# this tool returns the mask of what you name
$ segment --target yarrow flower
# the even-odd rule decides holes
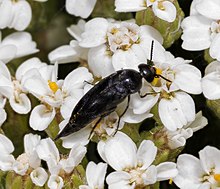
[[[161,19],[166,21],[168,22],[172,22],[175,20],[176,16],[176,8],[172,2],[173,1],[159,0],[115,0],[116,11],[119,12],[135,12],[144,10],[150,7],[152,7],[152,9],[155,15]]]
[[[40,141],[40,136],[38,135],[28,134],[24,136],[24,146],[25,152],[17,157],[15,160],[14,156],[10,154],[14,151],[14,147],[11,141],[5,136],[1,134],[0,135],[0,148],[2,155],[1,153],[0,160],[0,170],[5,171],[14,171],[18,174],[23,176],[26,175],[30,174],[31,179],[33,183],[34,183],[38,186],[42,186],[46,183],[48,176],[47,172],[41,167],[40,168],[41,162],[41,161],[39,157],[36,152],[36,148]]]
[[[83,94],[83,88],[85,84],[85,80],[91,82],[93,79],[91,75],[86,68],[81,67],[74,70],[66,76],[65,80],[57,80],[57,65],[54,66],[41,63],[43,65],[37,69],[32,69],[27,73],[28,77],[24,82],[24,86],[27,90],[41,101],[41,104],[36,106],[31,112],[30,121],[30,125],[33,129],[42,131],[42,130],[46,129],[51,122],[54,118],[56,114],[56,110],[59,110],[61,114],[64,119],[70,117],[72,109],[76,104]]]
[[[155,53],[154,60],[160,59],[165,50],[159,43],[163,43],[163,39],[159,32],[152,27],[147,25],[139,26],[131,21],[129,22],[118,22],[101,18],[95,18],[85,23],[85,30],[81,36],[82,39],[79,43],[80,46],[86,48],[90,48],[88,54],[88,63],[89,67],[95,76],[100,77],[104,77],[112,73],[117,70],[128,68],[132,68],[138,70],[138,66],[139,62],[137,57],[139,53],[143,51],[146,57],[150,55],[150,45],[152,40],[155,40],[155,48],[158,50]]]
[[[47,139],[42,139],[36,149],[38,155],[42,160],[46,161],[50,174],[51,174],[48,181],[48,187],[51,189],[58,188],[62,188],[64,184],[63,179],[59,174],[60,174],[63,169],[66,173],[71,173],[76,166],[81,162],[86,153],[86,148],[83,146],[78,144],[74,145],[70,152],[68,157],[66,158],[61,158],[58,150],[55,144],[50,138],[45,138]]]
[[[104,189],[104,182],[107,169],[107,164],[103,163],[100,163],[96,164],[93,162],[89,162],[86,168],[86,178],[88,185],[81,185],[80,184],[79,189]]]
[[[217,148],[209,146],[206,146],[203,150],[199,151],[199,159],[191,155],[187,154],[183,154],[178,157],[177,162],[178,175],[173,180],[176,185],[181,189],[186,189],[193,188],[191,189],[210,188],[217,188],[219,187],[220,177],[220,163],[219,165],[220,152]]]
[[[39,51],[36,47],[36,44],[33,40],[32,42],[32,37],[30,33],[26,32],[15,32],[7,36],[2,40],[2,34],[0,30],[0,60],[4,62],[4,63],[8,63],[10,60],[28,55],[33,54]]]
[[[193,134],[193,133],[205,127],[208,123],[207,118],[206,119],[203,115],[202,117],[202,113],[201,111],[197,113],[194,121],[190,122],[186,125],[185,124],[182,128],[175,130],[177,131],[170,131],[164,128],[164,132],[166,133],[168,140],[168,146],[172,149],[176,149],[176,148],[184,146],[186,144],[186,140],[194,135]]]
[[[24,30],[27,28],[31,21],[32,16],[32,12],[30,4],[25,0],[1,0],[0,7],[0,29],[3,29],[7,27],[9,28],[13,28],[19,31]],[[43,2],[48,0],[34,0],[36,1]]]
[[[147,140],[143,140],[140,145],[138,149],[135,144],[127,135],[121,133],[110,139],[105,142],[99,143],[98,150],[101,157],[116,171],[109,174],[106,179],[108,185],[110,189],[113,188],[129,188],[131,189],[137,187],[142,187],[156,183],[158,181],[167,180],[167,179],[175,177],[177,174],[176,164],[171,162],[165,162],[160,164],[156,166],[152,164],[155,159],[157,152],[157,148],[152,141]]]
[[[220,1],[212,0],[207,1],[205,0],[194,0],[191,6],[190,16],[186,17],[182,22],[181,26],[183,29],[183,33],[182,37],[183,41],[182,47],[187,50],[193,51],[197,51],[207,49],[209,48],[209,53],[211,57],[215,59],[220,60],[220,56],[218,50],[220,46],[220,23],[219,25],[220,16],[219,11],[220,13]]]
[[[170,131],[174,131],[181,128],[189,122],[192,122],[195,118],[195,105],[193,100],[191,96],[186,93],[195,94],[199,94],[202,92],[201,81],[201,74],[199,70],[195,67],[189,64],[190,61],[180,58],[176,58],[168,52],[166,52],[165,60],[154,61],[154,66],[158,74],[169,80],[166,80],[160,77],[155,79],[150,83],[144,81],[141,91],[141,95],[148,94],[144,97],[140,98],[140,95],[138,94],[131,95],[131,103],[129,108],[132,110],[132,114],[136,115],[140,115],[145,113],[149,111],[158,102],[158,109],[160,118],[165,127]],[[143,59],[146,58],[140,53],[139,58],[141,62],[146,62],[148,61]],[[129,117],[129,113],[122,118],[126,122],[130,122]]]

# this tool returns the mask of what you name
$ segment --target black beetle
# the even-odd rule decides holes
[[[130,99],[130,95],[138,92],[142,98],[148,94],[141,95],[140,90],[142,86],[142,77],[148,82],[153,82],[154,78],[161,77],[166,80],[170,82],[169,80],[160,75],[156,73],[157,69],[153,66],[152,57],[153,42],[152,40],[151,51],[151,57],[147,64],[141,64],[138,66],[139,72],[132,69],[126,69],[120,70],[104,78],[97,84],[86,93],[77,104],[73,110],[72,114],[69,121],[62,131],[58,134],[55,140],[61,137],[63,137],[80,130],[93,121],[99,117],[92,130],[98,125],[102,118],[108,115],[117,109],[117,105],[124,101],[127,96],[128,98],[128,102],[126,107],[124,111],[120,116],[118,122],[118,126],[120,122],[120,118],[124,115],[128,108]],[[118,127],[117,128],[114,134],[118,131]]]

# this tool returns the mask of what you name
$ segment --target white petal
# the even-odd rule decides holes
[[[220,47],[219,42],[220,44],[220,34],[217,34],[215,38],[214,38],[210,47],[209,52],[211,57],[220,61],[220,56],[218,52],[218,50]]]
[[[13,152],[14,151],[14,147],[10,139],[9,139],[5,136],[1,134],[0,135],[0,150],[2,154],[9,154]]]
[[[79,45],[83,47],[89,48],[98,46],[105,43],[106,41],[106,35],[108,26],[108,22],[106,19],[102,18],[95,18],[89,21],[85,24],[85,31],[86,32],[82,33],[82,41],[80,41]]]
[[[59,152],[55,144],[50,138],[45,138],[47,139],[42,139],[40,142],[40,143],[36,148],[37,153],[40,158],[41,159],[47,161],[51,159],[56,160],[58,162],[60,159]]]
[[[177,168],[179,172],[177,176],[173,179],[175,183],[178,186],[182,188],[181,186],[187,185],[189,183],[194,184],[192,183],[199,184],[200,184],[201,181],[200,180],[201,178],[205,173],[202,169],[199,159],[191,155],[185,154],[181,155],[180,155],[177,160]]]
[[[159,31],[152,27],[152,26],[147,25],[143,25],[141,26],[140,27],[140,34],[141,38],[147,37],[151,37],[161,44],[163,44],[163,38]]]
[[[30,173],[30,176],[33,183],[38,186],[43,186],[46,182],[48,178],[48,175],[46,171],[41,167],[39,167],[37,168]]]
[[[55,116],[55,109],[52,109],[52,111],[48,110],[48,108],[46,106],[42,105],[38,105],[32,110],[29,121],[30,126],[35,130],[43,131],[43,130],[47,128],[50,123],[51,123]]]
[[[22,63],[17,69],[16,72],[16,79],[20,81],[21,81],[22,77],[26,74],[26,72],[32,69],[33,68],[39,69],[40,67],[45,66],[45,63],[42,63],[39,58],[33,57],[35,58],[31,58]]]
[[[6,64],[1,61],[0,62],[0,74],[4,76],[6,78],[10,80],[11,80],[11,75],[6,65],[4,65]]]
[[[143,0],[116,0],[115,3],[115,7],[116,7],[115,11],[120,12],[133,12],[140,11],[146,9],[146,8],[143,3]]]
[[[89,72],[87,68],[83,67],[80,67],[75,69],[67,75],[64,81],[62,88],[64,90],[67,92],[74,91],[74,89],[81,88],[85,85],[85,81],[91,82],[93,81],[93,77],[91,73]]]
[[[13,6],[11,1],[1,1],[0,8],[0,29],[3,29],[9,26],[12,20],[13,12]]]
[[[198,15],[199,14],[196,8],[197,7],[195,6],[203,0],[193,0],[190,7],[190,15]]]
[[[116,70],[127,69],[131,69],[138,70],[139,61],[137,57],[132,49],[128,49],[127,51],[119,50],[116,51],[112,57],[112,63],[115,71]]]
[[[74,24],[67,28],[67,30],[72,37],[73,37],[78,41],[82,40],[81,39],[81,34],[84,32],[85,28],[85,24],[86,22],[82,19],[80,19],[77,24],[78,25],[74,25]]]
[[[103,163],[96,164],[93,162],[89,162],[86,169],[86,177],[88,185],[93,188],[94,187],[100,188],[104,188],[104,182],[107,169],[107,164]],[[95,173],[97,174],[94,174]]]
[[[125,114],[122,118],[123,121],[129,123],[139,123],[148,118],[153,116],[154,115],[148,112],[146,112],[142,114],[135,114],[133,110],[129,109],[128,109]]]
[[[124,171],[116,171],[111,173],[107,176],[106,181],[109,186],[109,189],[111,188],[112,189],[122,188],[125,189],[130,189],[135,188],[130,185],[130,181],[131,177],[130,174]]]
[[[206,18],[200,15],[195,15],[197,16],[192,16],[185,18],[181,24],[181,26],[183,29],[183,35],[180,37],[184,40],[183,41],[182,47],[187,50],[203,50],[209,48],[211,43],[210,36],[210,28],[212,20]]]
[[[86,126],[88,127],[85,127],[82,129],[74,133],[69,135],[70,136],[62,137],[63,144],[62,142],[63,147],[68,148],[72,148],[75,144],[79,144],[84,146],[85,145],[89,143],[89,139],[88,138],[90,133],[92,129],[90,125]],[[60,129],[60,131],[65,127],[69,120],[70,119],[65,119],[67,120],[63,120],[59,125]]]
[[[147,95],[146,97],[142,98],[140,98],[139,94],[134,94],[133,96],[132,94],[131,101],[130,106],[131,106],[135,114],[142,114],[150,110],[157,102],[160,96],[160,94],[155,95],[157,96],[151,95]]]
[[[175,67],[174,66],[174,71],[176,72],[175,76],[174,83],[178,85],[179,88],[188,93],[195,94],[199,94],[202,92],[201,81],[201,72],[195,67],[191,65],[187,64],[181,64],[183,65],[179,65]]]
[[[213,72],[220,72],[220,62],[216,61],[211,62],[210,65],[209,63],[205,69],[205,75],[206,75]]]
[[[13,89],[14,89],[11,79],[6,78],[4,75],[0,75],[0,94],[8,98],[10,98],[13,94]]]
[[[16,97],[14,96],[12,96],[9,100],[11,106],[14,111],[20,114],[27,114],[31,109],[31,103],[29,99],[26,94],[22,93]]]
[[[109,165],[117,171],[122,170],[127,167],[135,167],[137,163],[136,151],[137,149],[135,143],[126,135],[115,135],[115,137],[110,139],[106,142],[105,149],[105,156]]]
[[[156,166],[152,165],[142,174],[142,178],[143,180],[145,185],[149,185],[154,184],[157,180],[157,171]]]
[[[172,162],[163,162],[156,166],[157,168],[157,181],[161,181],[176,177],[178,173],[178,171],[176,167],[176,164]]]
[[[48,183],[47,184],[50,189],[59,189],[63,188],[64,184],[63,179],[59,176],[55,175],[51,175],[49,178]]]
[[[0,159],[0,170],[5,171],[12,171],[13,169],[13,165],[15,161],[14,156],[9,154],[10,155],[6,154],[1,154]]]
[[[1,126],[5,121],[7,117],[7,115],[4,109],[2,108],[0,108],[0,128]]]
[[[173,5],[174,4],[168,1],[161,1],[163,2],[159,2],[160,3],[161,3],[164,9],[160,9],[159,7],[160,5],[158,3],[158,2],[153,4],[152,8],[155,15],[161,19],[166,21],[169,22],[173,22],[176,18],[176,7]]]
[[[180,103],[177,99],[174,98],[170,100],[165,99],[161,99],[161,100],[159,103],[159,115],[162,122],[167,129],[171,131],[175,131],[178,128],[182,128],[184,124],[185,126],[187,123],[186,114],[189,112],[183,112],[183,110]],[[192,99],[190,99],[190,100],[186,107],[188,107],[192,108],[194,111],[195,113],[195,106],[193,103],[192,107],[190,106],[191,104]],[[191,111],[187,109],[190,113],[191,116]],[[187,99],[188,101],[188,98]],[[184,102],[185,104],[185,101]]]
[[[86,147],[83,146],[79,144],[74,144],[70,152],[69,157],[67,159],[63,159],[59,162],[62,166],[62,168],[66,171],[64,172],[71,173],[74,168],[81,162],[85,155],[87,151]]]
[[[41,138],[40,136],[36,134],[34,136],[31,132],[30,134],[26,134],[24,137],[24,145],[25,153],[26,153],[32,157],[34,161],[33,163],[35,164],[36,160],[37,162],[38,160],[37,165],[39,161],[40,161],[38,155],[36,153],[36,148],[39,143]]]
[[[211,100],[216,100],[220,98],[220,77],[219,73],[215,72],[212,72],[205,76],[202,80],[202,87],[203,93],[205,97]]]
[[[47,81],[42,78],[41,75],[34,75],[25,80],[23,86],[24,84],[25,89],[26,89],[31,93],[38,98],[43,98],[41,97],[49,96],[50,92],[51,94],[52,92],[49,87]],[[35,71],[35,69],[31,69],[29,73]]]
[[[112,65],[112,57],[107,54],[106,51],[106,45],[104,44],[97,47],[93,48],[90,49],[88,53],[88,63],[89,67],[94,75],[97,77],[105,77],[109,75],[114,72],[114,69]]]
[[[76,49],[69,45],[64,45],[62,46],[61,46],[55,49],[48,54],[48,57],[51,63],[55,63],[56,62],[60,63],[77,62],[80,60],[78,50],[79,52],[80,47],[76,48]]]
[[[218,20],[220,17],[220,2],[217,0],[213,0],[205,1],[207,0],[203,0],[198,3],[197,2],[196,8],[198,12],[206,17],[216,20]]]
[[[39,51],[40,50],[36,49],[36,43],[32,41],[32,38],[30,33],[26,32],[17,32],[13,33],[4,38],[2,42],[2,45],[15,45],[17,48],[16,58],[28,55],[35,53]]]
[[[157,148],[152,141],[148,140],[143,140],[140,145],[138,149],[137,154],[138,163],[140,163],[144,165],[140,168],[144,170],[148,168],[152,163],[155,159],[157,152]]]
[[[26,173],[29,167],[29,164],[28,163],[24,163],[16,160],[13,164],[13,170],[18,174],[24,176]]]
[[[16,55],[17,49],[15,45],[2,45],[4,46],[0,46],[0,60],[4,62],[5,63],[6,63],[13,59]]]
[[[205,172],[209,174],[212,169],[215,168],[215,173],[217,173],[220,169],[220,165],[219,160],[220,156],[220,152],[217,148],[209,146],[206,146],[203,150],[199,151],[199,155],[202,167]]]
[[[202,115],[202,111],[199,111],[196,115],[195,120],[191,123],[189,123],[191,124],[187,127],[190,128],[194,131],[192,132],[195,132],[205,127],[208,123],[208,122],[207,118]]]
[[[81,18],[86,18],[90,15],[94,8],[96,3],[96,0],[83,0],[79,1],[75,0],[66,0],[66,9],[69,14],[74,14],[72,15],[83,17]]]
[[[13,10],[14,14],[12,22],[11,22],[9,27],[12,28],[14,28],[19,31],[26,29],[30,22],[31,21],[32,13],[31,7],[27,1],[20,1],[13,3]]]

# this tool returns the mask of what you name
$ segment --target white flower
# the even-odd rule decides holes
[[[152,7],[152,9],[155,15],[161,19],[166,21],[168,22],[172,22],[175,20],[176,16],[176,8],[172,2],[171,1],[157,0],[115,0],[116,11],[119,12],[135,12],[147,9],[148,7]]]
[[[133,141],[126,135],[122,133],[117,133],[114,138],[110,139],[105,142],[100,142],[98,147],[98,151],[101,156],[112,168],[116,170],[107,176],[106,180],[108,185],[110,189],[113,188],[134,188],[140,186],[145,186],[153,184],[157,181],[160,181],[175,177],[177,175],[177,171],[175,163],[169,162],[165,162],[160,164],[156,166],[151,164],[155,158],[157,153],[157,149],[155,145],[151,141],[147,140],[142,141],[138,149]]]
[[[216,61],[214,61],[208,65],[205,70],[205,75],[202,79],[202,87],[203,93],[206,98],[211,100],[215,100],[220,99],[220,62]]]
[[[94,8],[96,3],[96,0],[83,0],[79,1],[75,0],[66,0],[66,9],[68,13],[73,15],[83,17],[81,18],[86,18],[90,15]]]
[[[174,131],[173,132],[165,129],[163,130],[166,132],[168,139],[168,144],[171,149],[175,149],[179,147],[184,146],[186,143],[186,139],[192,137],[193,133],[205,127],[208,123],[207,119],[203,116],[201,111],[197,113],[194,121],[191,122],[181,128]]]
[[[61,159],[59,153],[59,152],[54,142],[49,138],[45,139],[42,139],[36,149],[37,151],[37,153],[40,158],[41,159],[47,162],[48,168],[51,175],[58,175],[61,169],[62,169],[67,173],[71,173],[74,168],[81,162],[86,153],[86,149],[84,146],[77,144],[74,145],[69,154],[69,157],[65,159]]]
[[[155,54],[154,59],[155,61],[164,58],[164,54],[165,50],[160,43],[163,43],[163,39],[159,32],[152,27],[147,25],[143,26],[139,26],[132,22],[118,22],[112,21],[102,18],[95,18],[85,23],[85,32],[81,36],[82,39],[79,44],[82,47],[86,48],[90,48],[88,55],[88,61],[89,67],[94,74],[98,77],[104,77],[108,75],[117,70],[128,68],[131,68],[137,70],[140,61],[138,55],[142,52],[145,58],[150,56],[150,49],[152,40],[156,41],[155,42]]]
[[[167,129],[174,132],[177,128],[181,128],[189,122],[193,121],[195,118],[195,105],[193,99],[187,93],[195,94],[199,94],[202,92],[201,81],[201,74],[199,70],[193,66],[188,64],[190,61],[185,60],[181,58],[175,58],[167,51],[167,57],[165,61],[161,60],[157,62],[155,60],[154,64],[157,74],[159,74],[172,82],[169,82],[162,78],[156,78],[150,83],[144,82],[141,90],[141,94],[150,93],[145,97],[141,99],[139,94],[131,95],[131,99],[130,108],[133,114],[138,116],[143,114],[149,112],[152,107],[158,102],[159,115],[162,122]],[[127,122],[131,121],[126,117],[122,119]],[[147,62],[147,60],[144,61]]]
[[[7,27],[12,28],[13,28],[20,31],[26,29],[30,22],[31,21],[32,13],[31,7],[27,1],[23,0],[14,1],[10,0],[2,0],[0,6],[0,18],[1,16],[0,25],[0,29],[3,29]]]
[[[64,184],[63,180],[60,176],[56,175],[51,175],[49,178],[49,179],[47,184],[50,189],[59,189],[63,188]]]
[[[36,49],[36,43],[33,41],[31,36],[30,33],[26,32],[15,32],[7,36],[2,40],[1,37],[1,31],[0,34],[0,60],[6,63],[15,58],[17,58],[35,53],[39,51],[40,50]]]
[[[183,41],[182,47],[187,50],[197,51],[198,50],[202,50],[210,48],[209,51],[211,57],[215,59],[220,60],[220,57],[218,52],[220,41],[220,26],[219,22],[220,16],[219,11],[220,13],[220,2],[215,0],[205,1],[207,0],[199,0],[201,1],[197,1],[192,4],[190,16],[185,18],[182,23],[181,25],[183,29],[183,33],[182,37]]]
[[[87,48],[83,48],[79,46],[79,42],[81,39],[81,33],[84,32],[84,28],[85,22],[84,20],[79,20],[77,24],[78,25],[72,25],[69,27],[67,29],[71,36],[75,38],[75,40],[71,40],[69,45],[64,45],[57,48],[48,54],[48,57],[51,63],[55,63],[56,62],[60,64],[61,63],[78,62],[84,60],[82,61],[86,61],[87,59],[88,54],[88,50]]]
[[[13,164],[15,161],[14,156],[10,154],[14,151],[14,147],[11,141],[5,136],[1,134],[0,135],[0,149],[1,153],[0,160],[0,170],[5,171],[9,171],[13,170]]]
[[[19,155],[13,165],[13,169],[16,173],[21,175],[25,175],[29,167],[31,167],[35,169],[39,167],[40,167],[41,161],[37,154],[36,149],[36,148],[39,144],[40,140],[41,137],[38,135],[28,134],[24,136],[24,147],[25,151],[23,154]]]
[[[30,125],[34,130],[38,130],[42,131],[42,130],[46,129],[56,115],[55,109],[60,109],[60,112],[63,118],[70,117],[72,109],[81,97],[83,94],[83,88],[85,84],[85,80],[91,82],[93,79],[91,75],[86,68],[82,67],[76,69],[71,72],[66,76],[65,80],[57,80],[57,69],[58,65],[57,64],[54,66],[45,64],[45,65],[39,68],[38,70],[34,69],[30,70],[27,74],[28,79],[25,79],[24,86],[27,90],[40,100],[41,100],[41,104],[37,106],[32,110],[30,118]]]
[[[176,185],[181,189],[188,189],[190,188],[195,189],[208,188],[206,189],[213,188],[217,188],[219,187],[220,175],[220,165],[219,160],[220,156],[220,152],[217,148],[209,146],[206,146],[204,149],[199,152],[199,155],[200,159],[188,154],[183,154],[178,157],[177,162],[177,168],[179,172],[177,176],[173,180]]]
[[[0,74],[1,72],[0,79],[0,90],[1,88],[0,94],[4,96],[6,98],[8,98],[11,106],[14,111],[20,114],[27,114],[31,109],[31,103],[27,95],[27,92],[23,85],[26,74],[28,71],[34,68],[36,69],[41,67],[42,65],[39,60],[40,59],[34,58],[33,58],[26,61],[19,66],[15,74],[15,77],[11,77],[11,75],[7,67],[4,63],[0,61],[0,67],[1,69]]]
[[[39,168],[34,169],[30,174],[31,179],[34,184],[38,186],[43,186],[46,182],[48,178],[48,174],[47,173],[42,167],[37,167]]]
[[[89,162],[86,169],[86,178],[88,185],[81,185],[80,184],[79,189],[104,189],[104,182],[107,169],[107,164],[103,163],[100,163],[96,164],[93,162]]]

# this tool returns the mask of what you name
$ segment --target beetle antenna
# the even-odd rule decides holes
[[[154,43],[154,39],[153,41],[152,39],[151,48],[150,60],[152,63],[153,53]]]
[[[172,83],[172,81],[168,79],[161,75],[157,74],[156,76],[160,77],[165,80],[171,83]]]
[[[151,45],[150,59],[151,60],[147,60],[148,65],[153,66],[153,60],[152,62],[153,55],[154,41],[153,39]]]

